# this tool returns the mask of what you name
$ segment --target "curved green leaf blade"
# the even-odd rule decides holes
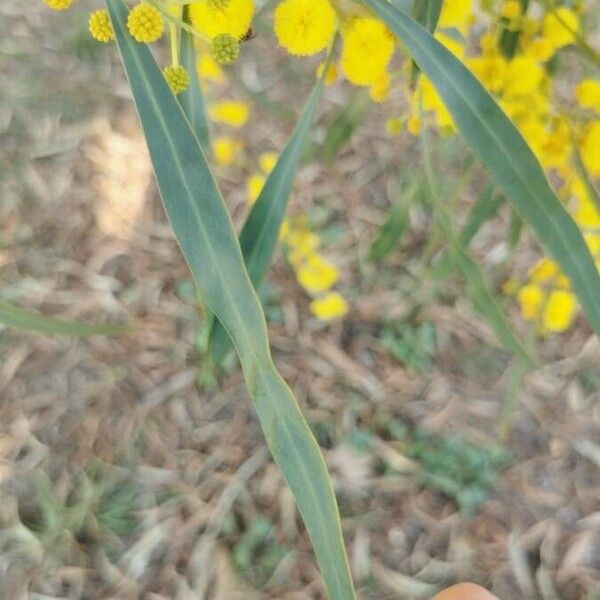
[[[118,324],[93,324],[73,322],[46,316],[22,309],[4,301],[0,301],[0,322],[10,327],[43,333],[69,335],[79,337],[86,337],[96,335],[105,335],[112,336],[124,333],[130,329],[128,325]]]
[[[315,550],[331,600],[351,600],[355,597],[344,547],[335,497],[321,453],[292,393],[276,370],[271,357],[263,312],[245,267],[234,229],[223,199],[201,149],[179,104],[170,91],[148,47],[133,41],[126,28],[127,9],[122,0],[105,0],[115,32],[116,40],[129,80],[147,142],[156,178],[166,212],[204,302],[223,324],[237,349],[249,392],[253,398],[268,445],[295,497]]]
[[[531,226],[550,255],[555,259],[571,282],[574,290],[593,329],[600,334],[600,276],[579,229],[552,190],[538,161],[519,132],[493,99],[466,67],[424,28],[385,0],[361,0],[383,19],[404,44],[423,72],[431,80],[452,115],[457,126],[475,155],[489,171],[498,188],[511,200],[524,221]]]
[[[198,75],[196,63],[197,56],[194,44],[194,37],[189,31],[181,30],[180,58],[182,66],[186,69],[190,76],[190,84],[188,88],[179,95],[178,99],[188,119],[194,133],[197,139],[205,152],[208,153],[210,149],[210,135],[208,122],[206,114],[206,109],[204,97]],[[188,22],[187,12],[189,7],[185,6],[183,15],[184,21]]]
[[[434,33],[440,17],[443,5],[443,0],[415,0],[414,12],[416,20],[424,26],[429,32]]]
[[[255,289],[260,285],[267,271],[277,244],[280,230],[287,211],[295,177],[311,128],[323,89],[326,67],[313,89],[293,133],[268,178],[256,202],[252,208],[240,233],[239,240],[246,267]],[[231,342],[220,322],[215,320],[212,328],[209,346],[212,361],[219,365],[232,347]]]
[[[486,319],[500,341],[521,363],[531,366],[535,363],[527,349],[514,332],[488,286],[482,271],[470,255],[461,235],[457,235],[452,224],[451,216],[439,193],[426,131],[422,129],[420,139],[427,183],[430,193],[428,197],[433,209],[434,221],[444,236],[449,248],[451,257],[462,272],[467,284],[467,292],[476,308]]]

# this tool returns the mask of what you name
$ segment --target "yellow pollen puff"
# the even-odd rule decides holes
[[[43,0],[48,7],[52,9],[57,11],[64,10],[68,9],[72,4],[73,0]]]
[[[338,269],[318,254],[314,253],[308,255],[304,264],[298,269],[297,276],[298,282],[308,291],[313,294],[321,293],[331,288],[337,281],[339,277]]]
[[[519,0],[506,0],[503,4],[501,8],[501,16],[506,19],[511,20],[515,19],[521,15],[521,5]]]
[[[223,101],[212,106],[209,111],[209,115],[212,120],[216,122],[228,125],[234,128],[240,128],[247,122],[249,115],[249,108],[245,103],[236,101]]]
[[[535,320],[538,316],[542,305],[544,301],[544,296],[542,290],[539,285],[531,283],[522,287],[518,294],[517,298],[520,305],[522,317],[527,320]]]
[[[578,83],[575,89],[575,96],[579,105],[584,108],[590,109],[600,113],[600,81],[589,79],[585,79]]]
[[[107,43],[114,39],[114,31],[107,11],[101,9],[90,14],[88,25],[90,33],[94,39],[100,42]]]
[[[220,66],[209,53],[204,53],[199,56],[197,63],[198,77],[202,80],[218,83],[225,81],[225,76]]]
[[[260,195],[266,181],[266,177],[261,173],[255,173],[248,179],[247,184],[247,198],[249,204],[254,204]]]
[[[325,295],[312,301],[310,305],[311,312],[319,319],[323,321],[330,321],[341,318],[347,314],[348,310],[348,305],[345,299],[337,292],[330,292]]]
[[[209,2],[204,0],[190,4],[190,16],[193,26],[203,35],[211,39],[220,34],[229,34],[239,40],[245,35],[251,26],[255,8],[253,0],[231,0],[224,6],[219,6],[220,3]]]
[[[575,318],[577,306],[575,297],[571,292],[562,290],[555,290],[550,293],[545,303],[542,319],[541,328],[542,332],[562,332],[569,328]]]
[[[369,91],[370,97],[373,102],[380,103],[384,102],[388,97],[390,89],[391,83],[391,78],[388,72],[384,72],[371,86]]]
[[[552,45],[556,50],[573,43],[580,28],[579,19],[575,12],[565,7],[560,7],[553,11],[547,13],[542,22],[542,34]]]
[[[150,43],[156,41],[162,36],[164,28],[163,18],[160,12],[154,7],[145,3],[140,3],[131,10],[128,16],[127,22],[127,26],[130,33],[135,40],[141,43]]]
[[[277,5],[274,16],[274,31],[280,45],[293,55],[302,56],[312,55],[326,48],[331,41],[336,31],[336,14],[329,0],[284,0]]]
[[[215,139],[213,145],[213,151],[217,163],[221,166],[229,166],[235,163],[239,158],[243,146],[239,140],[224,136],[220,136]]]
[[[260,155],[259,160],[259,165],[262,171],[267,175],[271,173],[275,166],[277,162],[278,158],[278,154],[275,152],[265,152]]]
[[[368,86],[372,85],[385,73],[394,51],[394,38],[383,22],[371,17],[357,17],[346,23],[342,31],[343,35],[343,48],[341,58],[341,67],[346,78],[355,85]]]

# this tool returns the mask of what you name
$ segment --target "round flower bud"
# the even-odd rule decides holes
[[[54,10],[65,10],[69,8],[74,0],[43,0],[48,7]]]
[[[181,66],[171,66],[165,68],[163,72],[165,78],[170,88],[175,95],[177,95],[186,90],[190,84],[190,77],[187,71]]]
[[[144,43],[150,43],[159,39],[162,35],[164,27],[163,19],[161,13],[154,7],[144,3],[140,3],[131,10],[128,16],[127,25],[129,32],[136,41]]]
[[[100,42],[107,43],[114,39],[114,31],[107,11],[101,9],[93,12],[90,15],[88,23],[90,33],[94,39]]]
[[[239,55],[239,43],[237,39],[230,34],[224,33],[216,36],[212,41],[212,55],[216,62],[223,65],[234,63],[237,59]]]

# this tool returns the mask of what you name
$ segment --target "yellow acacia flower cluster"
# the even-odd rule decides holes
[[[310,227],[305,215],[284,220],[280,234],[280,241],[285,251],[289,263],[294,271],[298,282],[312,298],[309,310],[319,319],[326,322],[341,318],[348,312],[348,305],[343,296],[333,288],[339,279],[339,270],[320,253],[321,239]],[[248,162],[243,152],[244,146],[242,139],[230,131],[239,131],[248,121],[250,112],[248,105],[241,101],[228,99],[210,104],[208,111],[209,117],[216,127],[226,130],[214,138],[212,145],[213,154],[218,165],[222,167],[245,166]],[[278,159],[277,153],[270,151],[258,155],[258,168],[252,170],[247,178],[246,189],[246,201],[250,205],[255,203]],[[200,47],[197,67],[199,78],[208,94],[217,86],[226,82],[226,76],[205,45]]]
[[[310,229],[306,217],[302,215],[294,219],[288,219],[284,222],[280,236],[281,241],[285,249],[288,260],[296,274],[297,281],[313,299],[310,305],[311,312],[320,320],[329,321],[343,317],[348,312],[348,305],[344,297],[333,288],[339,279],[339,270],[319,252],[321,238]]]
[[[567,99],[563,88],[558,93],[552,80],[556,54],[579,40],[583,0],[574,0],[556,8],[541,0],[455,0],[444,2],[435,38],[471,69],[515,123],[548,173],[562,181],[561,192],[564,201],[582,231],[596,262],[600,261],[600,216],[595,196],[580,163],[591,178],[600,178],[600,81],[587,77],[576,83]],[[357,2],[351,0],[277,0],[273,13],[273,29],[279,45],[293,56],[311,56],[331,47],[337,33],[342,40],[338,59],[331,61],[325,82],[334,83],[340,72],[349,83],[368,88],[373,101],[383,102],[397,79],[408,97],[408,112],[388,119],[387,131],[394,136],[405,127],[415,136],[425,124],[448,134],[456,131],[453,120],[431,81],[422,74],[410,85],[411,62],[406,60],[391,70],[397,43],[385,24]],[[252,22],[256,11],[254,0],[195,0],[188,3],[190,26],[181,21],[185,2],[170,0],[144,0],[131,9],[127,23],[130,34],[142,44],[158,40],[167,26],[173,42],[181,27],[190,27],[199,42],[198,72],[201,82],[221,82],[225,79],[222,67],[237,60],[242,43],[252,36]],[[545,257],[532,267],[525,282],[509,281],[506,289],[514,292],[524,318],[537,322],[541,333],[566,330],[577,315],[577,304],[568,282],[554,263]],[[329,292],[339,275],[311,246],[316,238],[305,225],[287,223],[281,236],[300,283],[311,295]],[[248,120],[249,111],[245,103],[229,100],[213,103],[208,116],[220,126],[238,131]],[[228,131],[212,140],[216,162],[223,167],[239,164],[243,156],[243,141]],[[188,86],[189,76],[178,63],[177,44],[172,42],[172,64],[163,71],[172,90],[177,94]],[[100,10],[90,15],[89,30],[98,41],[107,42],[115,37],[107,12]],[[247,177],[248,200],[256,200],[270,170],[265,157],[260,168]],[[346,307],[342,297],[330,296],[313,302],[313,311],[322,315],[345,313]],[[74,0],[42,0],[50,7],[60,11],[69,7]],[[501,43],[508,32],[517,36],[514,51],[507,52]]]

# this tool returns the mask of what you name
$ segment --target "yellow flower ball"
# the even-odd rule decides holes
[[[88,25],[90,33],[94,39],[103,43],[107,43],[114,39],[114,31],[107,11],[100,9],[90,14]]]
[[[490,91],[498,93],[503,89],[506,79],[506,70],[507,68],[506,61],[502,56],[489,54],[471,58],[467,60],[467,65],[486,88]]]
[[[135,40],[142,43],[150,43],[156,41],[162,36],[164,28],[163,18],[160,12],[154,7],[148,4],[142,2],[133,8],[128,15],[127,26],[130,33]]]
[[[309,292],[314,294],[321,293],[331,288],[337,282],[339,275],[338,269],[318,254],[314,253],[308,256],[305,262],[299,269],[297,273],[298,282]]]
[[[209,53],[203,53],[198,57],[197,66],[198,77],[202,80],[220,83],[225,80],[225,76],[221,67],[220,66]]]
[[[542,36],[549,41],[556,50],[573,43],[575,40],[575,33],[578,33],[580,28],[579,19],[575,12],[565,7],[558,7],[555,11],[547,13],[542,22]]]
[[[235,163],[239,158],[242,148],[242,143],[238,140],[225,136],[220,136],[215,139],[213,143],[213,152],[217,163],[221,166],[229,166]]]
[[[259,160],[259,165],[262,171],[267,175],[271,173],[275,166],[278,160],[278,154],[275,152],[265,152],[260,155]]]
[[[247,198],[249,204],[254,204],[260,195],[266,181],[266,177],[261,173],[255,173],[248,179],[247,184]]]
[[[537,319],[541,307],[544,301],[544,296],[542,290],[539,285],[531,283],[522,287],[517,297],[521,310],[522,317],[527,320],[533,320]]]
[[[506,19],[511,20],[515,19],[521,15],[521,3],[517,0],[506,0],[503,4],[501,8],[501,16]]]
[[[57,11],[64,10],[68,9],[72,4],[73,0],[43,0],[48,7],[52,9]]]
[[[348,305],[345,299],[338,292],[331,292],[323,296],[312,301],[310,305],[311,312],[318,318],[323,321],[329,321],[341,318],[347,314],[348,310]]]
[[[439,28],[444,29],[457,28],[461,33],[465,33],[473,19],[472,0],[453,0],[444,2],[440,16],[439,23]]]
[[[507,63],[506,72],[506,82],[504,92],[506,96],[527,96],[538,91],[544,78],[544,70],[536,60],[528,56],[518,56]]]
[[[238,58],[240,50],[240,45],[237,39],[230,34],[226,33],[222,33],[214,37],[212,41],[211,48],[212,56],[217,63],[221,65],[228,65],[234,63]]]
[[[388,72],[384,72],[377,80],[372,83],[369,91],[370,97],[373,102],[380,103],[384,102],[387,98],[389,94],[391,83],[391,78]]]
[[[590,109],[600,113],[600,81],[591,79],[585,79],[578,83],[575,89],[575,96],[578,103],[581,107]]]
[[[341,66],[345,76],[354,85],[369,86],[376,82],[386,71],[394,51],[394,38],[383,22],[371,17],[356,17],[343,27],[343,47],[341,59]]]
[[[253,0],[231,0],[227,5],[222,7],[204,0],[190,4],[190,16],[193,26],[203,35],[211,39],[220,34],[229,34],[238,39],[242,38],[250,28],[254,14],[255,9]]]
[[[556,290],[551,292],[546,301],[542,317],[541,328],[543,332],[562,332],[569,328],[573,321],[576,315],[577,303],[575,297],[571,292],[562,290]]]
[[[333,38],[336,28],[336,14],[329,0],[283,0],[276,8],[274,18],[274,30],[279,43],[291,54],[299,56],[305,56],[314,54],[326,48]]]
[[[236,101],[223,101],[210,107],[209,111],[209,115],[212,120],[216,122],[225,124],[235,128],[240,128],[247,122],[249,115],[249,108],[245,103]]]
[[[164,69],[163,74],[172,92],[176,95],[180,94],[188,88],[190,84],[190,76],[183,66],[169,66]]]

